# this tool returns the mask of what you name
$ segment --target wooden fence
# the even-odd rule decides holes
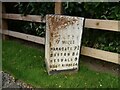
[[[8,19],[15,20],[19,20],[33,22],[45,23],[46,22],[44,18],[43,20],[42,17],[38,15],[33,15],[21,16],[21,14],[15,14],[5,13],[5,11],[3,11],[2,18],[2,29],[4,30],[0,31],[0,33],[2,33],[4,35],[3,38],[4,39],[6,35],[7,35],[18,38],[26,40],[40,44],[45,44],[45,38],[40,37],[26,34],[21,33],[13,31],[8,30],[7,24],[6,20]],[[95,58],[106,61],[118,64],[120,64],[120,54],[106,51],[101,50],[88,47],[84,46],[82,46],[81,53],[83,55]],[[112,20],[107,20],[91,19],[85,19],[85,28],[91,28],[95,29],[106,30],[120,32],[120,28],[119,27],[120,21]],[[55,5],[55,14],[61,14],[61,2],[56,2]]]

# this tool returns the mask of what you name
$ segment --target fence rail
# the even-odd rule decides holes
[[[21,32],[10,31],[12,30],[7,30],[8,28],[7,29],[7,24],[6,20],[10,19],[11,20],[19,20],[32,22],[45,23],[45,18],[41,17],[43,16],[35,15],[30,15],[24,16],[20,14],[17,14],[5,13],[5,9],[2,15],[3,24],[2,27],[3,30],[1,31],[0,32],[1,33],[5,35],[7,35],[18,38],[26,40],[40,44],[45,44],[45,38],[40,37],[32,35],[20,33]],[[120,54],[106,51],[101,50],[88,47],[82,46],[81,53],[83,55],[88,56],[102,60],[118,64],[120,64]],[[83,27],[88,28],[98,29],[112,31],[120,32],[120,21],[112,20],[106,20],[94,19],[90,19],[86,18],[85,21],[85,26]],[[56,2],[55,5],[55,14],[61,14],[61,2]],[[4,6],[3,8],[5,8]]]
[[[26,21],[34,22],[45,23],[45,19],[43,18],[42,20],[42,17],[38,15],[30,15],[24,16],[20,14],[9,14],[5,13],[7,14],[2,14],[2,18],[5,19],[19,20]]]
[[[102,60],[114,63],[119,64],[120,64],[120,54],[106,51],[101,50],[88,47],[84,46],[82,46],[81,53],[83,55],[88,56]],[[33,42],[40,44],[43,44],[44,46],[45,42],[45,38],[40,37],[32,35],[25,34],[13,31],[7,30],[3,30],[3,32],[0,32],[0,33],[11,36],[22,39]]]
[[[120,33],[120,27],[119,29],[120,21],[112,20],[107,20],[93,19],[87,19],[86,17],[85,22],[85,27],[88,28],[99,29],[113,31],[119,31]],[[44,17],[43,19],[41,16],[37,15],[30,15],[24,16],[20,14],[9,14],[5,13],[7,14],[2,14],[3,19],[7,19],[18,20],[28,21],[33,22],[45,23],[46,22]]]

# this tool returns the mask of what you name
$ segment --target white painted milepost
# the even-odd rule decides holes
[[[80,17],[76,17],[60,15],[46,15],[46,33],[45,50],[45,60],[47,68],[49,74],[51,74],[51,72],[55,72],[64,70],[78,70],[79,66],[79,57],[80,53],[81,41],[83,29],[83,24],[84,18]]]

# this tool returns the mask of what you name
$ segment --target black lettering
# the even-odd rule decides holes
[[[52,49],[55,50],[55,48]]]
[[[75,51],[77,48],[77,46],[75,46],[74,49]]]
[[[50,65],[50,68],[52,68],[52,65]]]
[[[66,56],[66,53],[64,53],[64,56]]]
[[[77,57],[76,56],[75,61],[77,61]]]
[[[69,58],[68,61],[69,63]]]
[[[70,50],[72,50],[72,47],[70,47]]]
[[[78,45],[77,50],[79,50],[79,46]]]
[[[71,53],[68,53],[68,57],[70,54]]]
[[[75,54],[78,55],[78,52]]]
[[[64,60],[67,61],[67,59]]]
[[[64,49],[64,47],[62,47],[62,52]]]
[[[73,56],[76,54],[73,52],[72,55]]]
[[[53,54],[50,54],[50,57],[53,57]]]
[[[68,66],[68,64],[65,65]]]
[[[62,44],[66,44],[66,42],[64,41],[62,41]]]
[[[51,50],[53,49],[52,47]]]
[[[59,44],[60,40],[56,40],[56,43]]]
[[[61,48],[58,49],[61,50]]]
[[[66,48],[69,50],[69,47]]]
[[[58,48],[55,49],[58,50]]]
[[[52,60],[49,61],[52,62]]]
[[[62,41],[62,44],[70,44],[68,45],[73,44],[74,44],[74,40],[70,40],[72,41]]]
[[[65,52],[67,50],[65,47]]]
[[[68,35],[68,40],[70,37],[70,35]]]
[[[73,39],[73,43],[74,45],[74,41]]]

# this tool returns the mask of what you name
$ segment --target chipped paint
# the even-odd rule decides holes
[[[46,61],[48,72],[49,73],[51,71],[67,70],[71,69],[75,69],[79,70],[78,69],[79,56],[80,52],[81,39],[83,28],[83,22],[84,18],[78,17],[67,16],[61,15],[46,15],[46,37],[45,54]]]

